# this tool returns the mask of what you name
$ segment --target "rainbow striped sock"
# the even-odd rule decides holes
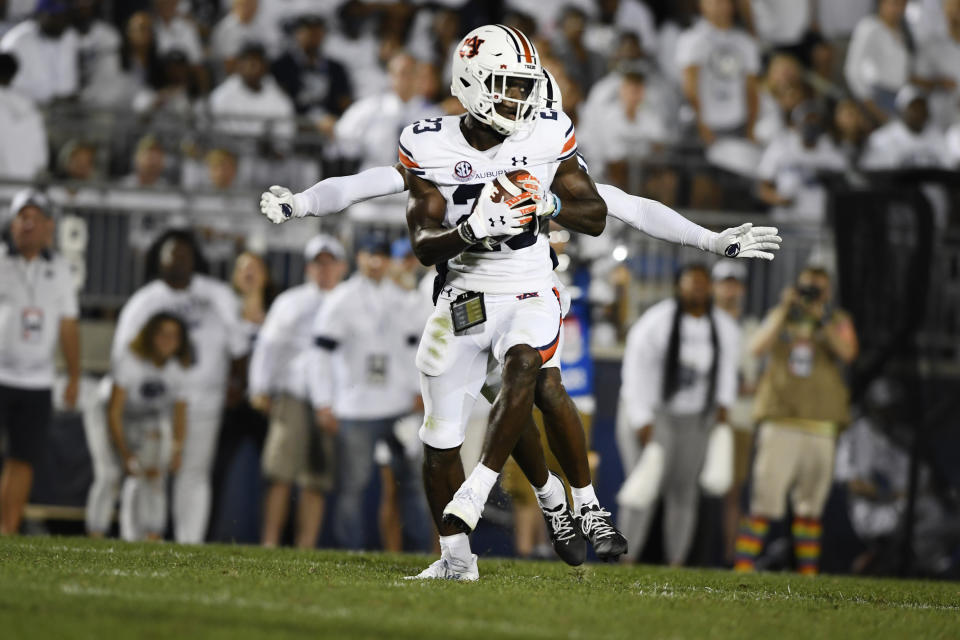
[[[819,574],[819,564],[821,553],[821,547],[822,525],[819,519],[798,517],[793,520],[792,531],[794,542],[794,551],[798,572],[803,575],[809,575],[814,576]]]
[[[742,518],[740,529],[735,546],[735,561],[734,570],[744,572],[750,572],[755,570],[755,561],[762,551],[765,538],[769,529],[769,519],[761,517],[751,516]]]

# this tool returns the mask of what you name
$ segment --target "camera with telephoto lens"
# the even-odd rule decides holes
[[[814,302],[820,298],[822,294],[822,289],[814,285],[798,286],[797,291],[798,295],[808,304]]]

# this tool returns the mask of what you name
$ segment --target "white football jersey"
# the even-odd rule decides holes
[[[466,141],[460,129],[461,117],[451,116],[422,120],[406,127],[401,133],[398,158],[408,171],[436,185],[448,203],[443,226],[454,228],[470,214],[484,185],[499,175],[513,170],[524,169],[537,178],[544,189],[549,189],[560,162],[577,155],[577,146],[573,124],[563,112],[545,109],[536,115],[529,129],[508,137],[501,144],[486,151],[477,150]],[[469,248],[437,269],[448,284],[464,290],[496,294],[523,293],[549,287],[553,267],[547,235],[527,232],[511,238],[489,250],[479,245]]]

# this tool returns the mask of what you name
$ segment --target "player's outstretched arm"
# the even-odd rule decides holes
[[[728,257],[774,259],[773,251],[780,249],[781,240],[775,227],[753,227],[751,222],[716,233],[694,223],[672,209],[656,201],[631,195],[611,185],[599,184],[596,189],[607,204],[609,214],[642,232],[659,239],[685,246],[694,246],[702,250]]]
[[[559,167],[550,188],[558,200],[554,202],[555,209],[552,216],[557,223],[570,230],[597,237],[604,230],[607,213],[607,206],[589,175],[583,170],[574,156],[562,162]]]
[[[323,216],[338,212],[356,203],[374,198],[404,192],[407,188],[404,172],[399,164],[395,166],[374,167],[353,175],[327,178],[302,192],[294,194],[287,187],[273,186],[261,195],[261,212],[274,223],[279,224],[289,219],[310,216]]]

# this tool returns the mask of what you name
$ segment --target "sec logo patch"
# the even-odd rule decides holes
[[[454,177],[459,180],[468,180],[473,176],[474,172],[471,164],[467,161],[459,161],[454,167]]]

